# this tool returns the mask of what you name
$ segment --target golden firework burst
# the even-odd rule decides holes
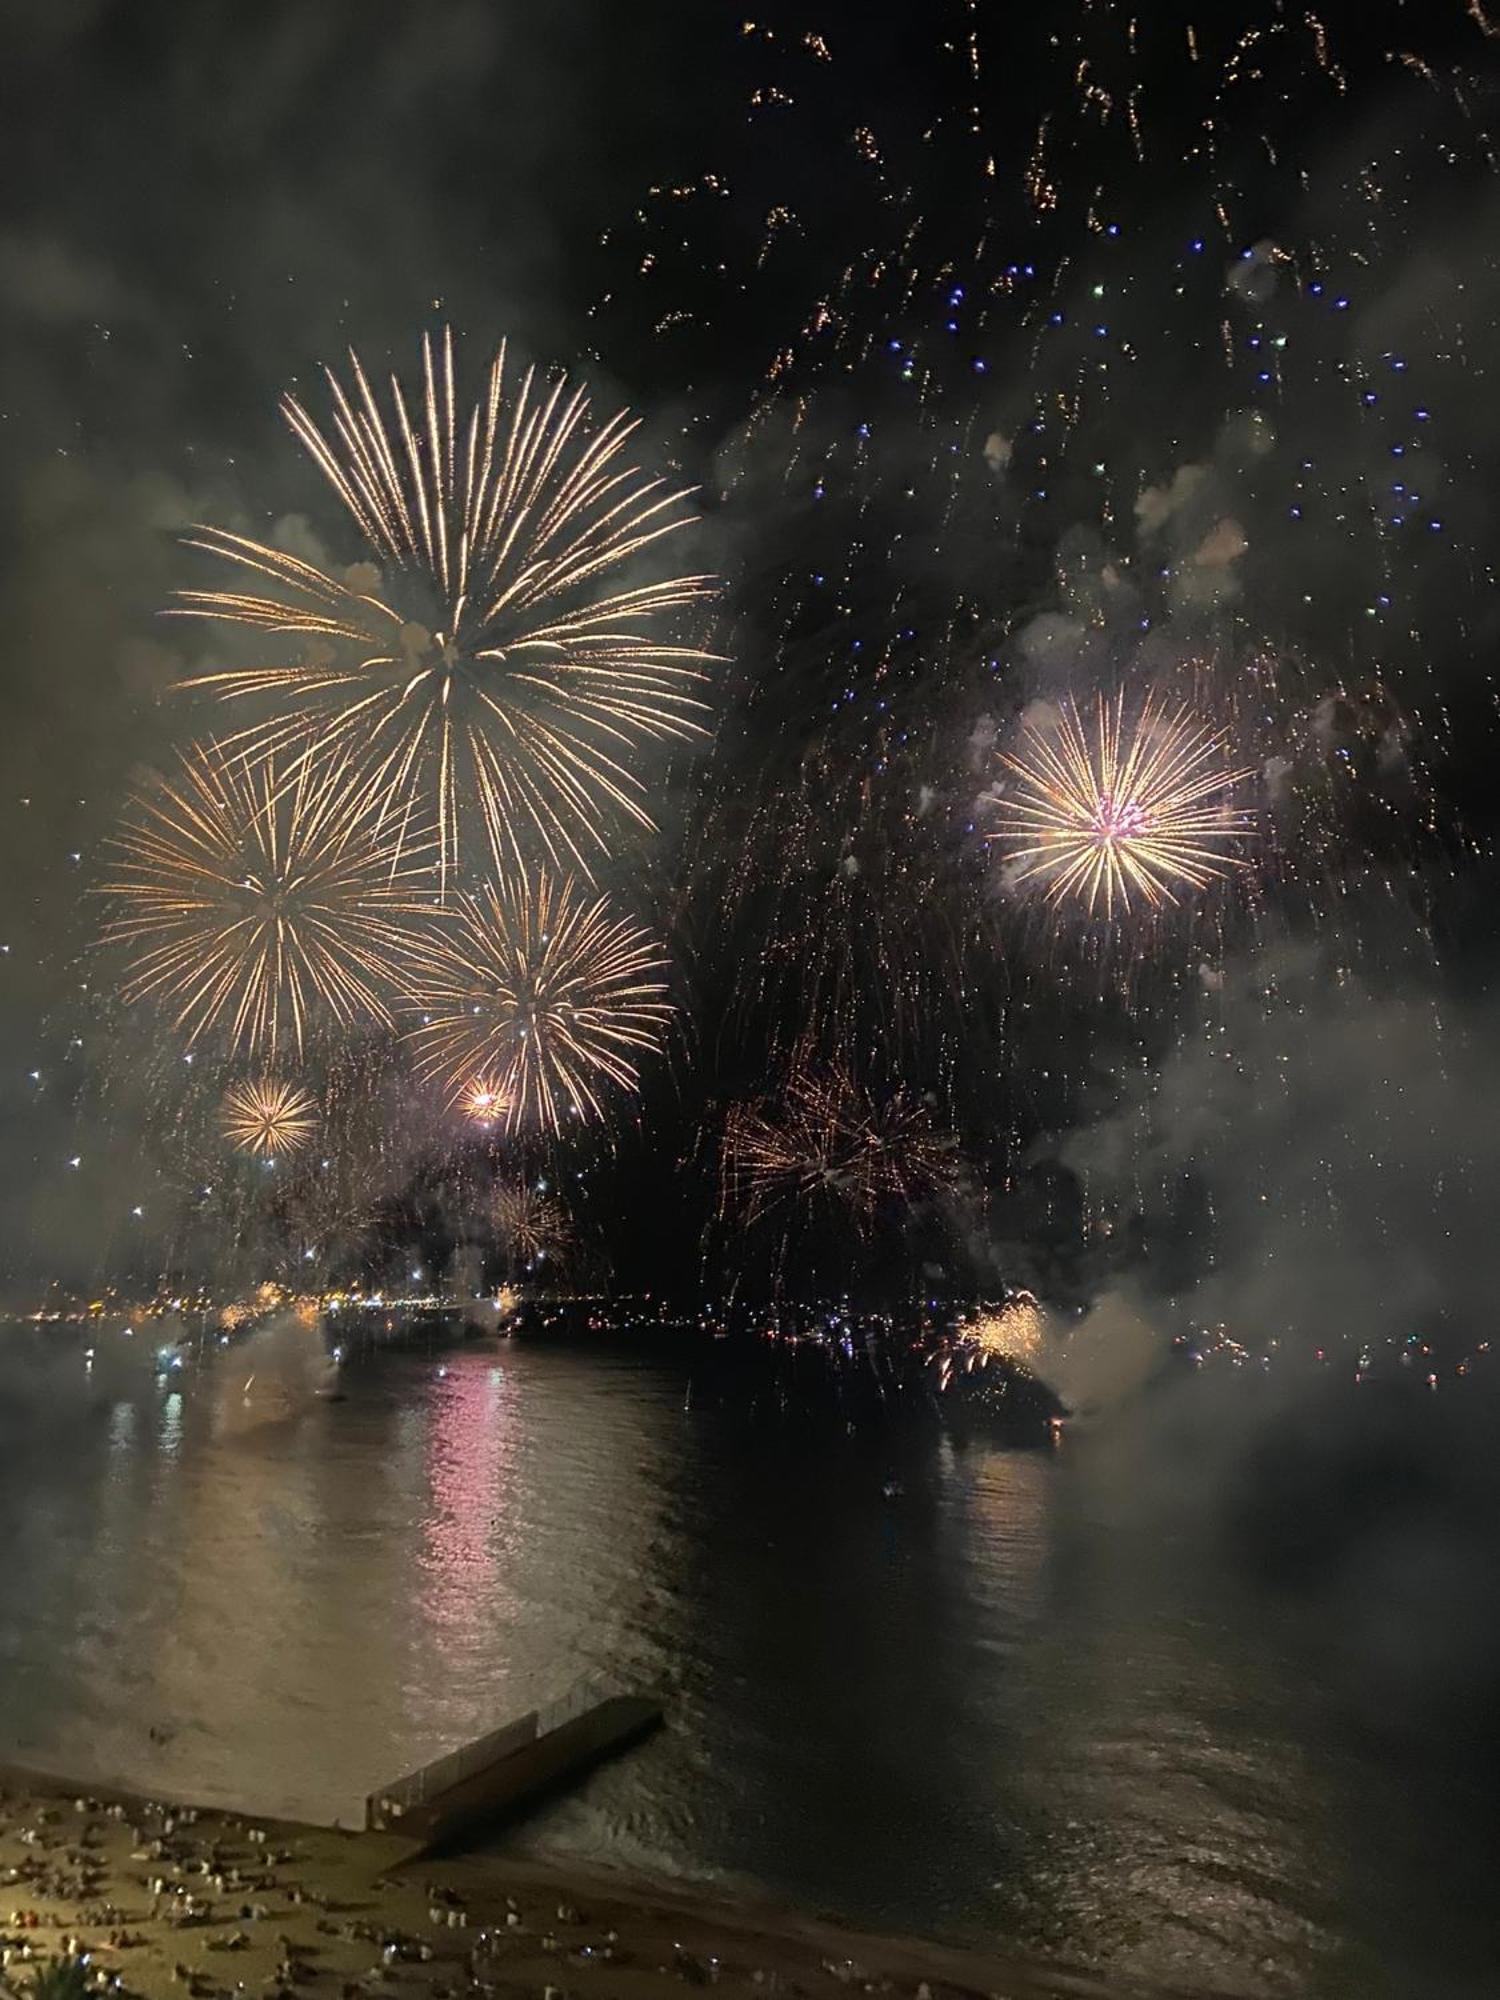
[[[1246,864],[1228,848],[1251,828],[1251,815],[1232,806],[1227,795],[1249,772],[1226,767],[1222,735],[1187,712],[1149,702],[1128,722],[1122,693],[1112,701],[1101,696],[1087,719],[1070,699],[1042,722],[1026,721],[1021,752],[1001,759],[1018,784],[1014,794],[1002,798],[990,839],[1001,844],[1012,861],[1014,882],[1037,878],[1048,904],[1076,901],[1090,914],[1126,911],[1135,895],[1153,907],[1176,902],[1182,888],[1201,889]]]
[[[1015,1294],[997,1307],[983,1310],[961,1324],[959,1331],[985,1355],[1023,1362],[1033,1362],[1040,1353],[1046,1334],[1046,1315],[1032,1292],[1023,1291]]]
[[[458,1105],[464,1114],[477,1124],[487,1126],[495,1124],[505,1114],[507,1097],[503,1086],[481,1075],[465,1085],[459,1094]]]
[[[411,1033],[419,1075],[440,1077],[451,1105],[473,1105],[475,1090],[491,1094],[495,1120],[511,1131],[526,1128],[560,1129],[564,1118],[602,1117],[607,1086],[632,1093],[638,1086],[638,1058],[659,1048],[670,1014],[663,954],[651,935],[632,921],[612,914],[608,899],[543,873],[529,881],[490,886],[482,896],[460,898],[450,926],[437,937],[412,982],[409,997],[422,1019]]]
[[[566,1251],[572,1240],[571,1220],[561,1203],[539,1186],[519,1181],[502,1183],[494,1193],[494,1214],[497,1228],[509,1254],[521,1260],[556,1259]]]
[[[331,437],[291,395],[282,401],[289,425],[337,493],[380,566],[340,574],[225,530],[202,526],[189,541],[270,587],[177,593],[176,613],[252,626],[295,657],[204,674],[184,683],[229,698],[274,697],[276,714],[245,731],[257,748],[358,746],[372,750],[393,822],[421,803],[438,826],[444,887],[476,814],[496,871],[525,867],[538,857],[585,874],[608,847],[608,823],[615,812],[649,828],[639,756],[645,744],[703,733],[701,687],[712,656],[691,645],[669,643],[653,629],[665,616],[702,603],[715,587],[707,575],[642,576],[658,542],[689,524],[688,491],[643,473],[624,458],[638,421],[622,412],[593,428],[586,391],[527,369],[509,393],[503,343],[491,366],[486,393],[464,414],[458,403],[451,332],[437,346],[424,339],[422,396],[416,409],[393,377],[387,417],[358,358],[351,354],[352,393],[328,370],[334,412]]]
[[[369,788],[342,760],[318,766],[272,757],[252,762],[213,743],[184,752],[175,779],[161,781],[137,797],[111,847],[112,870],[100,889],[110,903],[102,937],[130,954],[122,989],[127,1000],[154,999],[173,1010],[173,1024],[192,1041],[220,1032],[231,1051],[267,1058],[288,1050],[299,1054],[319,1013],[342,1028],[364,1021],[391,1024],[386,996],[393,971],[415,947],[408,919],[431,910],[420,889],[430,881],[431,850],[384,820]]]
[[[317,1128],[317,1106],[313,1097],[303,1088],[270,1077],[236,1084],[225,1095],[221,1119],[223,1133],[238,1149],[263,1158],[295,1154],[304,1148]]]
[[[881,1096],[871,1092],[840,1065],[795,1070],[780,1099],[732,1106],[725,1130],[725,1188],[753,1220],[784,1201],[808,1204],[822,1200],[849,1213],[861,1228],[869,1226],[885,1203],[911,1206],[954,1186],[959,1176],[955,1142],[937,1129],[926,1106],[901,1087]]]

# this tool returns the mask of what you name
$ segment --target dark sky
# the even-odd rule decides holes
[[[158,1025],[110,1008],[86,887],[131,778],[192,728],[171,684],[189,644],[155,615],[187,573],[174,533],[201,517],[263,533],[327,506],[275,416],[276,397],[345,349],[406,367],[422,330],[450,321],[480,358],[501,333],[642,408],[653,448],[704,485],[706,559],[726,576],[719,742],[711,757],[661,773],[664,838],[621,869],[642,903],[673,923],[691,1023],[619,1138],[624,1167],[592,1169],[595,1235],[633,1278],[694,1261],[717,1122],[727,1098],[773,1086],[807,1022],[884,1087],[899,1072],[963,1138],[974,1197],[957,1220],[926,1217],[890,1260],[1009,1266],[1021,1241],[1077,1232],[1090,1201],[1132,1240],[1196,1241],[1170,1190],[1214,1170],[1159,1133],[1106,1196],[1079,1192],[1076,1140],[1130,1102],[1128,1079],[1196,1062],[1206,1034],[1199,965],[1260,981],[1267,953],[1314,948],[1335,963],[1476,983],[1487,964],[1496,463],[1493,52],[1481,9],[1432,0],[1287,11],[1270,0],[1006,10],[980,6],[456,4],[415,6],[12,5],[0,50],[0,628],[6,645],[0,1062],[6,1264],[89,1276],[163,1254],[131,1211],[171,1208],[158,1125],[167,1070]],[[1326,757],[1316,808],[1279,835],[1256,911],[1150,939],[1129,981],[1091,939],[1049,936],[1000,901],[972,832],[988,749],[1029,703],[1125,673],[1156,680],[1204,656],[1264,775],[1284,738]],[[1242,715],[1254,648],[1285,657],[1277,702]],[[1430,490],[1410,508],[1389,490],[1397,448]],[[1352,1128],[1332,1153],[1369,1153]]]

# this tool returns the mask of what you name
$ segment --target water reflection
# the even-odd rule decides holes
[[[1445,1928],[1435,1882],[1412,1890],[1425,1840],[1398,1777],[1350,1746],[1295,1618],[1246,1586],[1211,1539],[1121,1506],[1130,1479],[1100,1479],[1089,1451],[1051,1455],[793,1421],[726,1405],[688,1409],[672,1369],[544,1349],[378,1354],[344,1370],[340,1403],[318,1397],[327,1372],[311,1330],[288,1322],[164,1383],[145,1344],[99,1342],[93,1375],[64,1343],[13,1345],[0,1384],[0,1492],[10,1565],[0,1609],[0,1754],[196,1796],[347,1820],[369,1788],[583,1679],[663,1690],[669,1729],[535,1822],[532,1844],[622,1866],[726,1880],[877,1923],[1004,1938],[1193,1990],[1344,1992],[1355,1967],[1372,1993],[1371,1948],[1420,1902],[1423,1949],[1441,1952]],[[1434,1778],[1423,1823],[1453,1799]]]
[[[112,1455],[118,1460],[127,1455],[135,1441],[137,1412],[134,1402],[121,1400],[112,1406],[109,1421],[109,1444]]]
[[[158,1447],[161,1458],[168,1462],[176,1457],[182,1441],[183,1397],[180,1391],[174,1390],[162,1395],[158,1427]]]
[[[423,1531],[421,1604],[440,1671],[462,1670],[481,1653],[497,1631],[514,1623],[515,1605],[510,1586],[519,1530],[511,1491],[516,1450],[514,1396],[499,1365],[442,1368],[428,1405],[425,1441],[429,1500]]]

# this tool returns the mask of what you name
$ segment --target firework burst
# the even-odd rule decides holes
[[[497,1227],[508,1252],[514,1258],[529,1261],[539,1257],[558,1258],[571,1244],[572,1230],[567,1212],[559,1202],[538,1187],[522,1182],[505,1182],[497,1189],[494,1200],[494,1214]]]
[[[484,1076],[478,1076],[466,1085],[459,1094],[458,1105],[463,1114],[477,1125],[491,1127],[504,1116],[508,1104],[504,1087]]]
[[[1012,1296],[996,1308],[984,1310],[962,1324],[960,1330],[964,1338],[972,1342],[983,1356],[1032,1363],[1040,1356],[1047,1329],[1045,1313],[1032,1293],[1023,1291]]]
[[[409,918],[428,909],[420,894],[430,856],[406,831],[384,822],[369,789],[341,764],[284,763],[273,757],[252,763],[212,743],[183,753],[178,774],[138,797],[112,847],[113,870],[101,889],[111,905],[102,936],[130,954],[123,996],[162,1002],[190,1042],[220,1032],[231,1050],[266,1059],[289,1049],[301,1056],[313,1020],[322,1014],[343,1029],[361,1022],[391,1023],[383,992],[395,965],[414,948]]]
[[[725,1188],[754,1220],[781,1204],[810,1205],[823,1202],[850,1215],[861,1229],[869,1227],[884,1204],[911,1206],[957,1184],[958,1168],[953,1141],[937,1131],[925,1105],[900,1088],[883,1097],[875,1097],[842,1066],[794,1071],[780,1101],[732,1106],[724,1133]]]
[[[1000,800],[998,822],[988,835],[1009,854],[1017,884],[1036,877],[1049,904],[1076,902],[1090,914],[1114,915],[1139,898],[1154,907],[1177,902],[1183,888],[1201,889],[1245,864],[1227,848],[1252,825],[1250,815],[1231,806],[1226,795],[1249,772],[1225,767],[1222,736],[1181,709],[1173,710],[1148,702],[1133,722],[1127,722],[1122,694],[1110,702],[1101,696],[1087,719],[1070,699],[1043,724],[1026,721],[1021,753],[1001,760],[1017,781],[1017,792]]]
[[[481,1092],[488,1116],[509,1131],[541,1128],[558,1132],[565,1118],[600,1118],[609,1088],[633,1093],[637,1087],[639,1058],[659,1048],[670,1014],[662,952],[648,931],[612,913],[609,900],[542,873],[529,883],[510,882],[459,902],[452,922],[425,958],[409,996],[423,1018],[412,1034],[418,1074],[440,1078],[451,1105],[471,1107]]]
[[[317,1128],[317,1106],[311,1095],[301,1087],[268,1078],[233,1085],[225,1095],[220,1124],[226,1138],[240,1150],[264,1158],[295,1154],[304,1148]]]
[[[462,830],[476,814],[497,872],[527,866],[534,842],[552,863],[584,873],[606,851],[612,812],[650,828],[637,757],[645,743],[702,734],[700,689],[712,656],[653,635],[656,622],[709,596],[713,579],[695,574],[639,579],[658,542],[688,525],[687,494],[630,466],[624,456],[637,423],[624,412],[591,429],[586,392],[527,370],[508,394],[504,345],[491,363],[486,394],[465,414],[458,407],[451,333],[437,347],[424,340],[422,394],[416,407],[393,377],[387,416],[354,355],[352,393],[328,372],[334,412],[330,434],[290,395],[282,406],[292,430],[333,487],[380,566],[378,575],[338,574],[223,529],[199,528],[190,543],[259,579],[259,588],[179,592],[176,613],[248,626],[297,656],[207,674],[185,683],[227,698],[274,697],[275,717],[245,732],[257,748],[359,745],[373,752],[393,820],[421,800],[439,827],[444,882],[469,840]]]

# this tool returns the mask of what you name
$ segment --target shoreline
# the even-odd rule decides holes
[[[902,2000],[1168,2000],[1167,1993],[1089,1971],[915,1937],[866,1932],[766,1901],[646,1881],[616,1871],[492,1853],[423,1859],[398,1835],[356,1832],[143,1798],[136,1792],[0,1765],[0,1932],[7,1980],[24,1993],[29,1965],[86,1950],[113,1990],[157,2000],[292,2000],[362,2000],[678,2000],[686,1987],[718,1985],[737,1995],[832,2000],[840,1993],[891,1994]]]

